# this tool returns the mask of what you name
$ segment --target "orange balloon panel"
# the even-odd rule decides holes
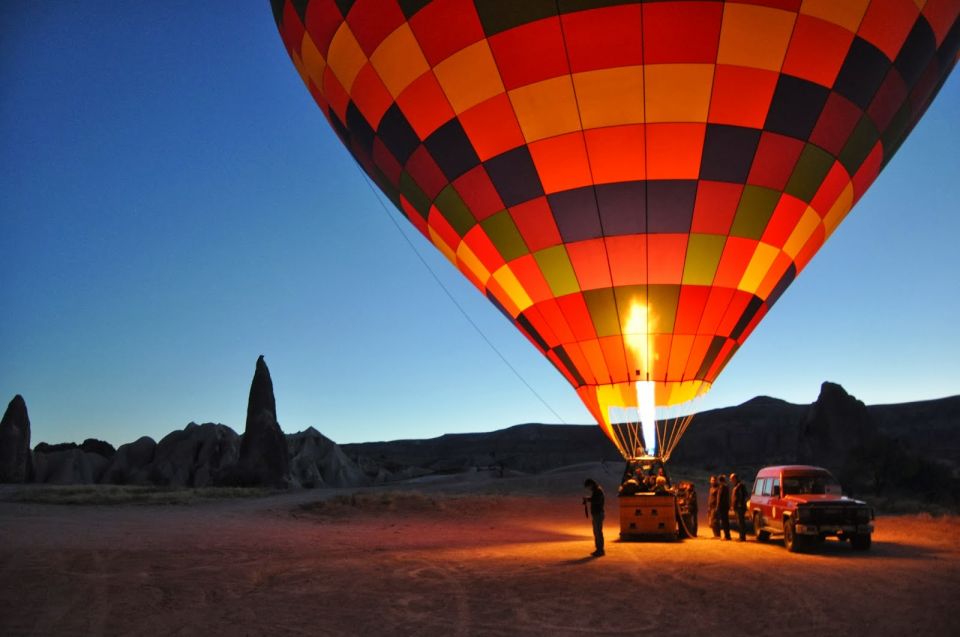
[[[620,2],[605,0],[272,0],[274,15],[286,49],[325,116],[350,152],[401,212],[495,303],[574,386],[597,420],[609,430],[608,406],[636,404],[635,381],[655,381],[658,406],[683,402],[706,390],[745,339],[866,190],[917,121],[958,59],[960,1],[859,0],[855,2],[783,0]]]

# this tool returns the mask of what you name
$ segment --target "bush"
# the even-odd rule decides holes
[[[29,503],[65,505],[109,505],[132,504],[187,505],[220,499],[262,497],[272,493],[266,488],[230,488],[216,487],[194,488],[175,488],[144,486],[100,485],[64,486],[48,486],[44,485],[18,489],[2,498],[7,501]]]

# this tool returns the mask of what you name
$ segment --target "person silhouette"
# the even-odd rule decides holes
[[[584,481],[584,487],[591,490],[590,496],[584,499],[585,503],[589,502],[589,511],[592,523],[595,545],[595,551],[590,555],[597,557],[605,555],[603,531],[605,496],[603,489],[595,480],[589,478]]]
[[[730,529],[729,512],[731,503],[730,492],[725,475],[720,475],[718,479],[717,515],[720,527],[723,533],[722,541],[727,541],[731,540]]]
[[[747,504],[746,489],[736,473],[730,473],[730,481],[732,485],[732,493],[733,509],[737,517],[739,533],[739,541],[746,541],[746,527],[745,516],[747,508]]]

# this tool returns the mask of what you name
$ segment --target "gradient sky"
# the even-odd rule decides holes
[[[242,432],[249,388],[258,354],[264,354],[272,374],[281,425],[287,433],[313,426],[338,442],[430,437],[449,432],[488,431],[524,422],[593,422],[566,381],[460,274],[407,224],[403,231],[472,320],[549,407],[527,388],[467,321],[403,239],[360,172],[327,125],[285,54],[267,2],[39,2],[14,0],[0,3],[0,247],[5,261],[0,273],[0,400],[23,394],[30,413],[34,443],[103,438],[118,446],[146,434],[158,438],[191,422],[222,422]],[[762,393],[802,404],[815,400],[824,379],[837,382],[868,404],[922,400],[960,393],[960,250],[960,80],[954,72],[927,114],[864,198],[737,353],[698,408],[736,405]]]

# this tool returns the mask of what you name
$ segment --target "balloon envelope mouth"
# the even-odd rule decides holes
[[[614,397],[598,388],[598,394],[607,394],[601,426],[624,458],[657,457],[664,461],[669,459],[696,413],[696,400],[710,388],[707,384],[700,385],[688,400],[673,404],[659,404],[657,397],[664,395],[663,383],[652,381],[636,381],[630,385],[632,392],[618,392]]]
[[[655,455],[658,448],[656,441],[656,423],[655,384],[651,381],[636,381],[638,419],[641,425],[645,446],[646,455]]]

